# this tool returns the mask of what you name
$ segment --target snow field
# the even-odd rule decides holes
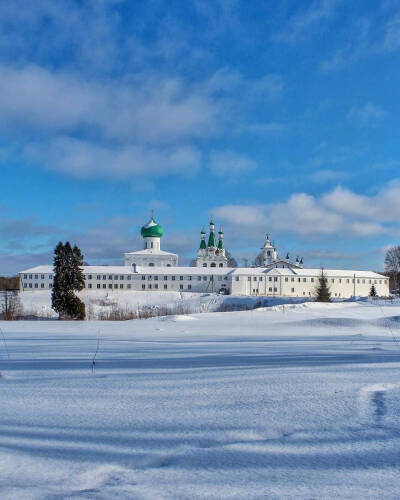
[[[379,306],[369,303],[301,304],[238,312],[198,314],[122,322],[0,322],[10,355],[9,363],[0,342],[0,484],[1,499],[116,498],[162,499],[231,498],[398,498],[400,489],[400,350],[396,340],[400,333],[400,306]],[[94,375],[91,363],[99,338],[100,344]]]

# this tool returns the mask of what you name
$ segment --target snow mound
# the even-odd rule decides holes
[[[160,319],[160,320],[165,321],[178,322],[191,321],[195,320],[196,322],[198,319],[197,317],[190,315],[172,315],[170,316],[165,316],[161,318]]]

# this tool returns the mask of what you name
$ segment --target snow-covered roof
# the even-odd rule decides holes
[[[130,266],[83,266],[83,272],[86,274],[126,274],[175,275],[224,275],[247,276],[273,274],[285,276],[291,276],[295,275],[309,277],[316,277],[320,276],[321,272],[320,268],[312,269],[269,268],[238,268],[182,267],[175,266],[171,267],[147,266],[137,266],[135,274]],[[324,269],[324,274],[328,277],[334,277],[351,278],[356,277],[377,279],[388,278],[385,276],[371,271],[351,270],[340,270]],[[20,272],[20,274],[45,274],[53,273],[53,266],[45,266],[41,265]]]
[[[149,248],[151,249],[144,249],[132,252],[129,252],[125,253],[125,257],[127,255],[152,255],[169,256],[178,257],[178,255],[173,253],[168,252],[161,250],[153,249]]]

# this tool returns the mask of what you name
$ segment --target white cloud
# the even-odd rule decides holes
[[[213,213],[221,219],[235,228],[254,233],[260,229],[277,232],[298,234],[303,236],[316,235],[331,235],[338,234],[357,237],[375,236],[381,234],[398,234],[400,230],[400,187],[396,184],[390,184],[374,196],[360,195],[339,187],[327,194],[317,197],[304,193],[293,194],[286,202],[254,205],[231,205],[221,206],[213,209]]]
[[[387,114],[385,110],[370,101],[369,100],[366,104],[358,107],[356,106],[352,107],[347,116],[349,120],[363,126],[372,124],[376,124],[382,120]]]
[[[188,146],[182,146],[166,148],[149,148],[137,146],[106,146],[67,137],[58,137],[49,144],[45,143],[33,143],[26,147],[24,152],[26,159],[32,163],[38,163],[49,169],[63,172],[81,178],[103,177],[114,178],[130,178],[134,180],[136,176],[148,176],[172,174],[181,174],[190,176],[200,168],[201,162],[201,155],[195,148]]]
[[[302,10],[293,16],[287,25],[277,37],[278,40],[290,43],[294,43],[299,39],[309,35],[316,26],[321,27],[322,22],[329,20],[334,16],[337,5],[339,4],[341,0],[321,0],[317,1],[314,1],[308,9]]]
[[[242,175],[245,175],[253,171],[257,168],[257,163],[253,160],[243,155],[241,155],[231,151],[213,151],[210,155],[210,169],[215,175],[230,178],[238,177]]]

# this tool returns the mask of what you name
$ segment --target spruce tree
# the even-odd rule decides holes
[[[84,279],[83,272],[81,268],[83,264],[83,256],[79,248],[75,245],[73,249],[68,241],[63,245],[61,241],[55,249],[54,266],[54,279],[52,293],[52,306],[55,311],[59,313],[59,319],[77,319],[81,320],[85,319],[85,304],[76,296],[74,292],[84,289]]]
[[[373,297],[373,298],[377,296],[376,289],[374,285],[374,283],[371,287],[369,295],[371,296],[369,297]]]
[[[331,302],[331,295],[328,284],[327,279],[324,273],[323,269],[321,269],[321,273],[319,278],[318,279],[318,284],[315,291],[315,300],[318,302]]]

